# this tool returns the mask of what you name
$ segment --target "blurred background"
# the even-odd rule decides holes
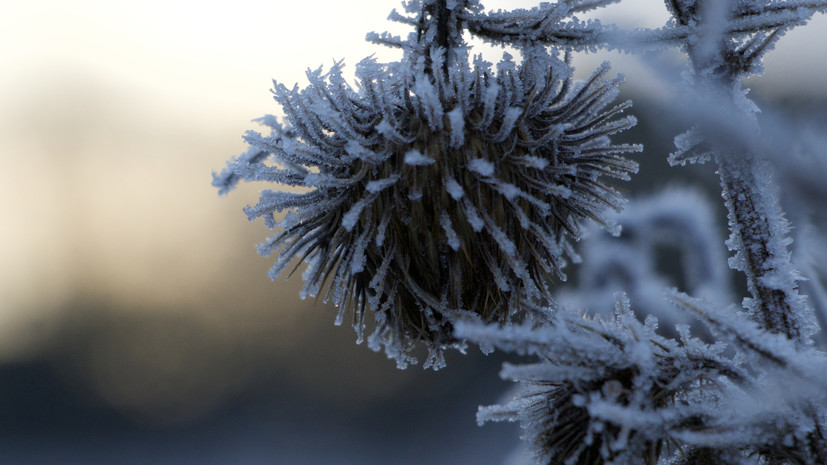
[[[413,367],[400,372],[385,356],[355,345],[351,329],[333,327],[334,309],[297,298],[300,280],[272,282],[264,276],[273,259],[258,256],[253,246],[270,234],[261,222],[248,223],[240,208],[255,201],[260,186],[245,186],[222,199],[211,186],[211,173],[245,149],[240,137],[255,117],[279,111],[270,95],[271,79],[305,85],[304,71],[344,58],[350,69],[368,54],[392,61],[398,55],[364,42],[366,31],[408,32],[385,19],[397,2],[390,0],[288,2],[249,0],[222,3],[169,0],[34,0],[26,2],[3,1],[0,17],[0,331],[0,462],[36,464],[245,464],[502,463],[517,443],[518,429],[513,425],[475,426],[476,405],[495,403],[509,386],[496,376],[504,359],[470,350],[468,356],[451,355],[447,369],[436,373]],[[827,87],[827,19],[823,15],[784,38],[766,60],[767,75],[750,84],[758,98],[794,112],[805,106],[823,110]],[[714,188],[718,183],[703,169],[666,170],[665,154],[671,151],[671,137],[684,128],[656,132],[666,110],[657,103],[656,83],[641,62],[610,54],[616,69],[624,72],[642,124],[625,138],[647,144],[641,177],[630,186],[631,195],[668,184],[674,176],[696,175]],[[660,1],[624,0],[625,8],[614,6],[600,16],[627,26],[658,26],[666,12]],[[535,1],[484,1],[488,8],[531,7]],[[576,62],[585,73],[606,56],[586,56]]]

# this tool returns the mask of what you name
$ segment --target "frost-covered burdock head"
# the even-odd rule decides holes
[[[377,325],[371,344],[382,344],[399,360],[407,360],[411,344],[419,339],[435,350],[452,343],[451,323],[458,314],[472,312],[486,321],[504,322],[520,309],[520,301],[540,302],[548,297],[548,285],[561,277],[567,237],[578,237],[579,222],[588,218],[601,222],[604,208],[619,208],[622,198],[602,180],[606,177],[625,179],[637,166],[620,155],[638,147],[611,144],[607,136],[635,124],[632,117],[616,118],[629,104],[604,108],[616,95],[618,80],[602,81],[607,68],[601,68],[586,82],[570,85],[563,71],[547,65],[563,64],[541,54],[519,67],[506,58],[496,69],[478,59],[473,65],[454,64],[446,73],[427,73],[425,63],[381,65],[366,59],[357,69],[358,90],[347,85],[337,64],[324,76],[319,70],[307,74],[311,85],[303,90],[276,85],[275,94],[287,117],[283,127],[271,117],[263,121],[274,129],[270,137],[248,132],[249,152],[232,163],[214,182],[225,190],[241,177],[309,189],[303,192],[264,191],[259,204],[246,210],[251,219],[261,216],[283,230],[258,249],[265,255],[281,250],[269,276],[275,279],[296,255],[310,264],[304,274],[306,295],[322,292],[339,307],[339,320],[348,309],[360,339],[370,314]],[[290,211],[278,224],[272,215],[283,210]]]
[[[457,324],[457,333],[470,340],[504,350],[537,357],[537,363],[518,365],[505,364],[500,377],[518,382],[521,388],[513,400],[503,405],[480,407],[477,418],[479,423],[490,421],[518,421],[538,464],[556,465],[579,464],[654,465],[660,463],[735,463],[726,461],[694,462],[678,462],[664,460],[671,455],[677,460],[691,449],[685,442],[683,451],[677,446],[697,429],[700,423],[719,415],[725,417],[731,413],[719,414],[715,406],[720,395],[719,385],[725,376],[738,380],[743,376],[737,362],[723,355],[724,345],[710,346],[690,335],[687,327],[681,328],[680,341],[657,335],[657,319],[648,316],[643,324],[633,312],[625,295],[618,293],[614,318],[586,316],[578,312],[561,309],[544,324],[531,323],[501,327],[464,321]]]
[[[612,145],[608,136],[633,126],[633,117],[618,117],[630,104],[606,107],[616,96],[619,79],[604,81],[608,66],[601,67],[588,81],[571,84],[568,66],[541,50],[525,51],[521,66],[507,57],[495,67],[479,58],[470,63],[465,46],[408,48],[402,61],[384,65],[367,58],[356,69],[356,89],[343,79],[341,63],[327,71],[308,72],[309,86],[303,89],[275,85],[274,96],[285,112],[284,126],[271,117],[261,120],[272,129],[271,135],[247,134],[250,151],[232,162],[213,182],[225,192],[241,179],[269,181],[302,191],[263,191],[259,204],[246,210],[249,218],[264,217],[270,227],[280,226],[281,232],[259,247],[261,254],[280,253],[269,275],[274,279],[297,257],[308,263],[303,294],[310,296],[320,293],[339,307],[339,322],[349,311],[360,341],[367,326],[376,327],[368,342],[375,349],[382,345],[401,365],[416,361],[408,354],[416,341],[423,341],[432,353],[427,364],[441,365],[441,349],[456,344],[451,325],[458,315],[472,314],[487,322],[506,322],[529,306],[548,302],[550,283],[563,278],[564,252],[570,252],[566,238],[578,238],[580,221],[590,219],[602,223],[605,208],[619,208],[623,200],[604,178],[626,179],[637,165],[621,155],[639,150],[638,146]],[[279,222],[273,216],[285,209],[289,213]]]

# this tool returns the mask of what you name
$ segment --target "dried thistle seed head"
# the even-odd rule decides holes
[[[507,404],[480,407],[477,417],[479,423],[490,421],[519,421],[523,439],[527,441],[537,463],[549,465],[582,464],[619,464],[654,465],[679,452],[681,441],[704,429],[712,436],[722,431],[720,419],[732,417],[731,412],[718,409],[726,376],[743,380],[743,371],[737,362],[724,355],[724,345],[710,346],[691,336],[687,327],[681,329],[680,342],[657,335],[658,321],[650,316],[641,323],[624,294],[618,294],[614,315],[593,317],[562,307],[544,322],[535,320],[505,327],[466,321],[456,322],[456,333],[472,341],[515,353],[537,356],[538,362],[519,365],[505,364],[499,376],[519,383],[519,393]]]
[[[358,90],[350,87],[341,76],[341,63],[325,74],[309,71],[310,86],[302,90],[276,85],[275,97],[285,110],[287,125],[283,127],[273,117],[264,121],[274,130],[270,137],[248,132],[246,139],[252,148],[215,179],[215,184],[225,190],[241,179],[266,180],[309,189],[302,193],[264,191],[259,204],[246,210],[250,219],[261,216],[283,230],[259,248],[262,255],[281,250],[270,275],[275,279],[295,256],[307,262],[304,293],[312,296],[320,292],[339,307],[339,322],[349,311],[360,341],[371,314],[376,328],[369,340],[372,349],[383,345],[401,366],[414,361],[409,354],[414,342],[423,341],[432,353],[428,363],[439,366],[441,349],[457,343],[452,336],[452,322],[458,315],[471,313],[488,322],[505,322],[520,312],[524,304],[539,304],[549,299],[549,284],[563,276],[564,252],[570,250],[566,238],[577,238],[581,220],[591,219],[605,225],[602,213],[607,208],[619,208],[623,199],[603,178],[626,179],[637,165],[621,155],[639,150],[638,146],[612,145],[607,137],[636,123],[632,117],[618,117],[630,103],[605,108],[616,96],[619,80],[603,81],[608,66],[601,67],[587,82],[570,85],[567,66],[543,53],[530,54],[519,67],[507,57],[495,70],[479,59],[471,66],[463,49],[455,49],[446,66],[445,57],[433,52],[427,66],[422,58],[383,66],[368,58],[357,69]],[[290,211],[278,224],[272,215],[284,210]],[[263,163],[272,156],[275,166]]]
[[[589,412],[588,399],[597,395],[626,406],[634,389],[632,384],[635,373],[627,369],[610,373],[603,379],[584,380],[580,382],[551,383],[545,386],[540,383],[531,392],[526,394],[522,422],[532,426],[526,429],[526,439],[531,441],[539,463],[550,465],[560,465],[576,463],[601,465],[607,463],[638,463],[644,465],[656,465],[665,445],[663,441],[653,440],[637,432],[593,417]],[[654,392],[653,397],[663,396],[668,398],[667,394]]]

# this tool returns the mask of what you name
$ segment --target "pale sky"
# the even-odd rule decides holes
[[[25,2],[5,2],[0,23],[0,62],[4,71],[0,76],[0,99],[25,93],[25,86],[58,86],[59,79],[75,79],[102,82],[124,92],[137,92],[163,99],[170,105],[194,108],[224,104],[227,111],[248,115],[269,111],[268,91],[271,77],[289,84],[303,80],[303,70],[344,58],[350,66],[372,53],[391,59],[394,52],[364,42],[367,31],[391,29],[395,33],[404,33],[404,28],[385,20],[389,11],[400,6],[394,0],[364,0],[349,3],[337,0],[285,1],[240,0],[233,2],[200,2],[176,0],[117,1],[95,0],[34,0]],[[767,74],[774,88],[793,89],[823,84],[827,49],[827,18],[821,15],[807,27],[789,34],[768,58]],[[609,7],[597,16],[627,27],[658,26],[665,19],[665,8],[660,0],[627,0]],[[530,7],[537,2],[500,0],[484,2],[488,8]]]

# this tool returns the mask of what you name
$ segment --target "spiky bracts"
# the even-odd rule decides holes
[[[638,166],[621,155],[641,150],[638,146],[610,144],[608,136],[633,126],[634,117],[618,117],[630,103],[605,108],[616,96],[619,79],[603,81],[608,66],[601,67],[588,81],[571,85],[566,64],[539,53],[527,57],[521,67],[507,58],[494,69],[479,59],[469,66],[467,57],[458,53],[446,62],[439,53],[411,64],[380,65],[369,59],[360,63],[356,75],[360,86],[356,91],[343,80],[340,63],[323,75],[321,70],[307,73],[311,86],[301,90],[277,85],[273,93],[285,112],[287,124],[284,128],[271,118],[264,121],[274,129],[270,137],[248,132],[249,153],[231,162],[215,182],[224,192],[240,179],[268,181],[305,189],[301,192],[263,191],[259,204],[246,210],[249,218],[264,217],[269,225],[283,230],[258,248],[263,255],[281,250],[269,276],[276,279],[296,256],[307,262],[304,293],[311,296],[321,292],[339,307],[339,322],[349,310],[360,341],[371,314],[377,326],[369,341],[375,349],[381,344],[401,364],[414,361],[408,354],[415,341],[424,341],[434,355],[455,343],[451,324],[458,315],[470,312],[487,322],[505,322],[531,306],[549,300],[549,284],[563,278],[567,238],[578,238],[580,222],[588,218],[604,225],[603,210],[620,208],[623,199],[603,178],[626,179]],[[275,220],[275,213],[289,210],[284,220]]]
[[[631,311],[626,295],[619,295],[614,318],[590,318],[579,313],[562,310],[551,316],[546,324],[514,325],[504,328],[463,322],[458,324],[457,333],[481,344],[490,344],[500,349],[539,357],[539,363],[524,365],[505,365],[500,376],[519,383],[521,390],[514,400],[506,404],[480,408],[477,421],[519,421],[525,439],[531,446],[537,463],[553,465],[578,464],[656,465],[677,450],[679,457],[684,433],[700,429],[712,415],[720,393],[720,381],[742,378],[739,365],[721,355],[724,346],[709,346],[688,335],[688,329],[683,329],[681,343],[656,335],[657,321],[651,317],[641,324]]]

